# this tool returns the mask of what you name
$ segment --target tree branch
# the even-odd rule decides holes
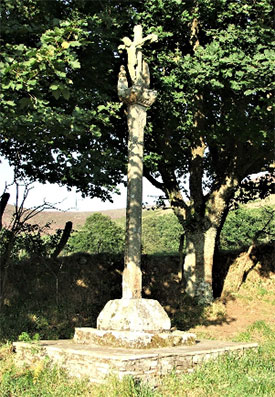
[[[72,225],[73,225],[71,221],[67,221],[60,240],[57,246],[51,256],[53,258],[57,258],[57,257],[64,248],[70,236],[72,229]]]
[[[144,175],[151,184],[155,187],[165,192],[165,187],[164,183],[157,181],[150,173],[149,169],[145,166],[143,171]]]
[[[4,192],[2,196],[1,195],[0,206],[0,231],[2,228],[2,222],[3,214],[5,210],[7,204],[10,197],[10,194],[5,192]]]
[[[203,94],[197,94],[195,101],[194,126],[193,127],[195,136],[197,136],[197,142],[195,147],[191,148],[191,159],[189,164],[190,180],[190,196],[195,208],[199,212],[204,212],[204,201],[203,188],[202,186],[204,165],[203,163],[204,155],[206,148],[206,143],[204,142],[203,135],[205,127],[205,117],[203,107]]]

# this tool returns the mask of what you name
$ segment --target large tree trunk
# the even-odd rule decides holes
[[[186,236],[186,254],[184,264],[184,277],[186,281],[186,292],[189,296],[197,298],[200,303],[206,304],[211,303],[213,299],[212,282],[212,274],[213,262],[217,230],[215,226],[211,225],[207,230],[203,227],[196,227],[196,230],[192,231],[187,231]]]
[[[217,241],[228,211],[228,207],[231,199],[234,195],[235,189],[237,185],[237,180],[233,177],[225,177],[224,183],[206,196],[200,195],[194,195],[194,199],[187,204],[182,197],[180,192],[174,184],[174,190],[168,191],[171,206],[183,227],[185,235],[186,247],[186,252],[183,272],[186,285],[186,293],[190,296],[196,298],[199,303],[204,304],[210,304],[213,300],[213,267],[215,255],[215,251],[217,248]]]

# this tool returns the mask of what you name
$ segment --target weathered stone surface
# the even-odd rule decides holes
[[[201,341],[192,346],[181,346],[166,348],[145,349],[113,348],[115,347],[88,345],[75,343],[71,340],[59,340],[57,341],[41,341],[35,344],[22,342],[15,342],[14,346],[16,353],[16,360],[19,366],[26,363],[31,364],[46,357],[50,358],[52,362],[67,370],[72,377],[87,377],[91,382],[102,383],[108,375],[113,374],[121,378],[126,375],[130,375],[139,380],[147,381],[153,385],[157,385],[160,378],[173,370],[178,374],[191,371],[206,360],[213,359],[225,353],[230,353],[241,355],[245,350],[258,348],[256,343],[242,343],[218,341],[211,340],[207,341]]]
[[[117,87],[120,100],[127,106],[127,121],[129,133],[128,148],[127,196],[126,223],[126,233],[124,267],[122,287],[122,296],[126,299],[142,299],[142,293],[141,248],[141,241],[142,197],[143,158],[144,144],[144,128],[146,124],[146,116],[147,110],[154,102],[158,92],[149,89],[150,83],[150,74],[148,64],[143,60],[142,51],[142,47],[146,41],[152,42],[157,40],[157,34],[151,34],[147,37],[143,37],[141,24],[134,27],[134,37],[132,41],[129,37],[122,38],[123,44],[119,46],[119,51],[126,50],[128,58],[128,69],[131,80],[132,86],[129,87],[125,66],[121,65],[119,74]],[[155,325],[153,321],[151,326],[148,325],[137,328],[136,331],[147,329],[155,329]],[[129,329],[124,319],[123,329]],[[104,330],[107,327],[104,323]]]
[[[155,102],[157,95],[157,91],[155,90],[148,89],[142,86],[141,86],[136,85],[129,88],[121,88],[121,85],[118,92],[119,98],[122,102],[129,106],[130,105],[137,104],[146,107],[150,107]]]
[[[109,301],[102,310],[97,319],[97,329],[102,330],[106,330],[133,331],[137,332],[142,331],[161,332],[170,330],[171,324],[169,317],[158,301],[150,299],[128,299],[124,298]]]
[[[137,24],[134,28],[134,39],[132,40],[127,37],[122,38],[123,44],[118,47],[119,51],[126,50],[128,57],[128,68],[132,83],[133,84],[143,85],[148,87],[150,83],[150,76],[148,76],[148,68],[146,63],[143,59],[141,50],[144,43],[148,41],[151,42],[157,41],[158,37],[155,33],[151,34],[143,38],[142,31],[142,26]]]
[[[196,343],[196,334],[179,331],[156,333],[143,332],[99,330],[94,328],[90,328],[75,328],[74,342],[85,344],[93,344],[103,346],[110,346],[128,348],[143,348],[168,347],[186,345],[192,345]]]

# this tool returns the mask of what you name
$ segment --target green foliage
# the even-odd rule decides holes
[[[275,233],[275,222],[274,211],[272,207],[254,208],[247,208],[241,207],[238,209],[230,212],[223,227],[221,234],[220,241],[222,249],[241,249],[249,246],[253,243],[263,243],[274,239]]]
[[[114,376],[109,376],[106,381],[106,384],[92,387],[91,391],[94,397],[98,397],[102,396],[107,397],[151,397],[158,396],[158,392],[156,395],[151,387],[134,379],[130,376],[124,376],[121,380]]]
[[[124,233],[123,229],[115,224],[110,218],[99,213],[95,213],[87,218],[84,226],[81,230],[74,233],[69,240],[68,245],[68,252],[82,252],[99,254],[100,253],[119,253],[123,252],[124,246]]]
[[[22,332],[18,337],[18,341],[29,342],[36,341],[36,342],[40,340],[40,337],[38,333],[37,333],[32,337],[26,332]]]
[[[65,372],[55,366],[53,367],[48,360],[45,360],[37,363],[32,367],[20,371],[14,364],[9,354],[4,351],[9,349],[6,347],[2,347],[2,354],[5,355],[5,360],[0,361],[0,374],[1,378],[0,393],[2,397],[15,396],[22,397],[33,396],[35,397],[50,396],[50,395],[59,397],[68,396],[85,396],[88,388],[87,382],[81,380],[77,381],[76,380],[72,381]]]
[[[199,137],[203,135],[207,149],[203,167],[213,189],[224,177],[232,174],[233,166],[237,167],[240,180],[250,173],[259,171],[273,156],[273,139],[272,94],[274,66],[272,1],[266,0],[247,4],[236,0],[228,2],[220,0],[214,5],[207,0],[190,2],[147,0],[133,5],[126,2],[115,4],[109,1],[93,2],[86,0],[79,2],[24,0],[3,0],[1,4],[1,20],[2,38],[1,45],[3,89],[1,93],[2,109],[1,152],[14,164],[18,158],[18,147],[20,147],[20,169],[35,178],[78,187],[84,194],[97,195],[108,198],[108,191],[121,181],[125,166],[127,128],[125,115],[120,109],[116,94],[117,73],[121,63],[125,63],[125,54],[119,57],[116,50],[123,36],[132,34],[133,24],[143,24],[145,34],[157,31],[159,42],[144,47],[144,56],[149,62],[154,87],[159,93],[159,98],[150,111],[146,136],[145,165],[152,178],[168,172],[163,190],[168,187],[171,174],[180,178],[188,172],[192,159],[191,149],[197,145]],[[194,128],[198,107],[203,117],[203,127]],[[192,30],[193,21],[199,22],[197,28]],[[196,184],[202,184],[201,178]]]
[[[269,344],[257,351],[253,350],[247,352],[241,357],[233,354],[229,354],[207,363],[190,375],[176,376],[167,376],[159,390],[161,396],[175,395],[179,397],[184,397],[190,390],[190,395],[196,397],[205,397],[211,395],[215,397],[227,396],[234,397],[242,396],[249,397],[267,396],[272,395],[275,385],[275,381],[273,371],[274,360],[271,358],[275,348]]]
[[[157,29],[160,39],[150,54],[150,66],[153,65],[154,87],[158,89],[161,97],[156,105],[157,109],[147,143],[147,150],[151,149],[151,156],[156,159],[159,154],[157,171],[166,159],[166,167],[186,173],[191,155],[190,148],[195,145],[202,131],[195,131],[194,120],[198,106],[202,112],[204,140],[209,149],[203,166],[215,179],[225,172],[229,174],[234,154],[238,156],[238,168],[243,168],[244,164],[232,145],[233,140],[245,157],[244,147],[249,153],[259,147],[260,140],[270,152],[272,139],[271,90],[273,83],[269,74],[274,69],[274,52],[272,48],[272,1],[265,1],[248,5],[244,2],[233,1],[229,2],[217,1],[214,6],[208,1],[178,3],[165,1],[161,2],[147,1],[143,14],[138,17],[141,22],[145,20]],[[190,28],[196,18],[199,23],[192,42]],[[258,160],[250,158],[249,166],[253,168]],[[260,115],[267,121],[265,126],[255,115]],[[197,94],[203,98],[199,104]],[[194,50],[195,40],[199,44]],[[248,137],[253,139],[248,145]],[[148,160],[147,166],[153,170]],[[266,141],[267,135],[271,141]]]
[[[239,209],[230,211],[222,230],[220,240],[221,249],[226,250],[235,250],[244,249],[253,243],[258,244],[265,243],[274,239],[275,233],[275,227],[274,208],[266,206],[258,208],[252,208],[241,206]],[[157,211],[143,217],[143,253],[148,254],[173,254],[178,252],[180,238],[184,231],[174,214],[162,214]]]
[[[110,92],[108,77],[113,68],[110,61],[113,56],[113,26],[100,13],[102,8],[98,2],[83,2],[79,4],[55,0],[44,2],[37,0],[2,0],[1,5],[1,76],[2,88],[0,96],[1,102],[0,116],[1,120],[0,138],[1,142],[1,154],[8,158],[11,164],[17,166],[21,174],[28,175],[35,180],[55,182],[71,187],[75,186],[84,193],[105,199],[110,197],[108,192],[115,189],[115,185],[121,181],[121,170],[124,166],[121,162],[124,152],[118,139],[111,135],[120,105],[113,100],[114,93]],[[100,36],[108,30],[107,41]]]
[[[27,232],[26,230],[19,232],[14,236],[12,231],[8,229],[3,228],[0,232],[0,256],[4,257],[9,254],[9,261],[19,261],[23,259],[30,258],[35,256],[39,257],[49,257],[56,247],[57,243],[59,242],[62,231],[61,229],[56,230],[55,234],[51,235],[45,235],[46,227],[42,228],[38,225],[26,225],[25,223],[25,227],[29,226],[29,230]]]
[[[21,341],[26,342],[30,342],[32,339],[28,333],[27,332],[23,332],[18,336],[18,340]]]
[[[212,2],[208,0],[194,1],[146,0],[141,2],[75,1],[3,0],[1,4],[1,39],[2,73],[0,151],[20,172],[40,181],[57,182],[71,187],[75,186],[85,195],[110,199],[110,193],[121,182],[126,171],[127,135],[126,118],[116,93],[117,77],[120,65],[127,63],[125,54],[119,55],[117,49],[122,37],[132,35],[134,25],[142,23],[145,35],[156,32],[160,40],[144,47],[144,58],[150,66],[152,87],[158,91],[158,99],[148,113],[145,141],[144,171],[149,180],[169,197],[183,225],[184,220],[191,231],[186,234],[188,243],[194,230],[199,231],[203,240],[206,225],[215,222],[215,227],[221,228],[229,204],[242,180],[249,175],[269,168],[274,156],[274,122],[272,113],[274,81],[274,26],[273,5],[271,0],[247,2],[237,0]],[[196,252],[195,258],[203,257],[203,252]]]
[[[142,241],[143,253],[148,254],[173,254],[178,252],[179,246],[180,237],[183,232],[183,230],[176,217],[174,214],[168,214],[160,215],[157,213],[153,213],[150,217],[146,217],[143,219],[142,234]]]

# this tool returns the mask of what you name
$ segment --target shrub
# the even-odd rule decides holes
[[[221,233],[221,237],[220,241],[222,249],[242,249],[251,245],[253,242],[258,243],[264,243],[269,241],[275,234],[275,221],[274,214],[271,208],[267,207],[250,209],[248,208],[240,207],[240,208],[229,213]]]
[[[161,215],[155,214],[151,217],[145,218],[143,221],[143,252],[147,254],[161,253],[170,254],[178,252],[179,246],[180,237],[183,232],[183,230],[177,219],[174,214]]]
[[[114,223],[110,218],[99,213],[95,213],[87,218],[84,226],[81,230],[74,233],[70,238],[67,251],[72,252],[84,252],[97,254],[106,252],[111,253],[119,253],[123,251],[124,245],[124,233],[123,229]]]

